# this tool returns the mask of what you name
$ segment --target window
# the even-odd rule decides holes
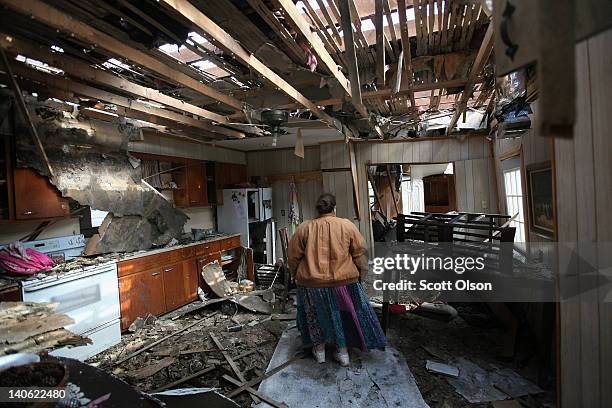
[[[507,214],[513,216],[518,213],[517,217],[509,225],[516,228],[515,238],[514,242],[526,242],[525,235],[525,224],[523,206],[523,195],[521,177],[520,158],[516,157],[502,161],[502,166],[503,172]]]

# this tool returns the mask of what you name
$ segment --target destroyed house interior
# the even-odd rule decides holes
[[[153,407],[612,408],[612,1],[603,0],[0,0],[0,407]]]

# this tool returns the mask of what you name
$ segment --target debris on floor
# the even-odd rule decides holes
[[[154,393],[153,396],[166,404],[166,408],[198,408],[202,407],[219,408],[238,408],[239,406],[232,400],[224,396],[214,388],[184,388]]]
[[[245,386],[249,382],[261,377],[264,373],[281,333],[289,326],[294,326],[295,311],[291,309],[283,313],[276,313],[273,320],[269,314],[278,309],[276,296],[268,296],[272,288],[241,294],[234,294],[201,302],[194,302],[166,315],[156,318],[144,316],[136,321],[122,337],[122,342],[88,361],[126,381],[140,391],[176,401],[181,406],[189,406],[191,398],[196,396],[213,400],[221,394],[232,399],[238,406],[249,407],[253,401],[274,401],[267,396],[256,391],[257,384]],[[188,388],[185,395],[179,390],[176,394],[165,392]],[[224,405],[220,402],[209,406],[231,407],[236,405]],[[276,303],[268,303],[261,293],[266,293],[265,298]],[[236,395],[230,396],[234,390],[241,390]]]
[[[518,400],[530,407],[554,407],[555,395],[554,389],[544,392],[532,382],[538,377],[535,360],[529,360],[531,350],[527,347],[529,343],[525,341],[525,347],[518,347],[517,356],[513,361],[499,360],[500,335],[504,333],[502,327],[494,327],[493,323],[486,327],[470,325],[460,316],[449,322],[444,322],[411,314],[393,317],[387,336],[388,341],[395,346],[405,359],[427,404],[436,408],[492,408],[493,401]],[[459,372],[457,379],[427,371],[427,360],[443,363],[457,368]],[[471,385],[474,393],[482,387],[487,395],[477,399],[466,390],[464,396],[463,389]],[[481,370],[470,369],[470,363],[476,366]],[[463,383],[455,388],[454,383]],[[514,388],[518,383],[522,386]]]
[[[2,334],[0,334],[0,355],[22,352],[38,353],[43,351],[47,351],[66,346],[77,346],[91,344],[91,340],[77,335],[63,328],[74,323],[74,320],[67,315],[55,312],[58,303],[12,302],[2,302],[0,306],[0,327],[2,327]]]
[[[426,360],[426,369],[430,372],[456,378],[459,376],[459,369],[456,367],[441,363],[435,362],[430,360]]]
[[[477,403],[500,400],[504,400],[510,397],[514,398],[532,394],[537,394],[543,392],[541,388],[521,376],[512,369],[496,367],[491,370],[486,370],[474,363],[464,358],[460,357],[455,362],[459,369],[459,377],[446,379],[455,389],[462,396],[471,403]]]
[[[309,356],[293,362],[276,375],[264,380],[259,387],[258,391],[278,401],[282,401],[292,408],[309,407],[398,407],[427,408],[428,406],[423,399],[412,374],[405,361],[393,347],[387,347],[386,350],[373,350],[368,353],[363,353],[351,348],[351,364],[346,368],[331,360],[323,364],[319,364]],[[299,333],[295,328],[283,333],[269,365],[269,371],[289,360],[302,349]],[[260,403],[257,408],[270,407],[268,403]]]

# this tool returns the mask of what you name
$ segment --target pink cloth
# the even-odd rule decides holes
[[[19,243],[12,243],[6,248],[0,250],[0,266],[8,272],[17,274],[28,275],[33,275],[40,271],[51,269],[54,265],[53,260],[46,255],[40,252],[30,248],[25,248]]]

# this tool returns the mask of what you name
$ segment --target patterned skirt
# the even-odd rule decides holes
[[[386,340],[377,317],[369,302],[369,300],[361,283],[355,283],[344,286],[323,288],[309,288],[298,285],[297,292],[297,326],[300,331],[304,346],[310,346],[325,343],[341,348],[346,347],[356,347],[366,352],[368,349],[385,348]]]

